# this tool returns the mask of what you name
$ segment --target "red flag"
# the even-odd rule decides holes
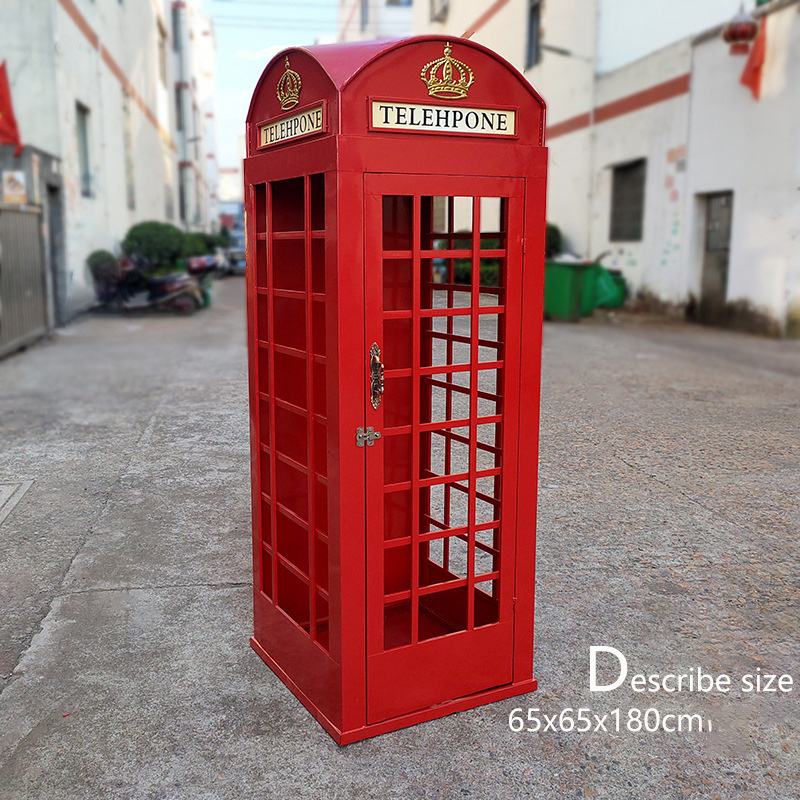
[[[14,155],[18,157],[23,149],[16,118],[14,114],[10,88],[5,60],[0,65],[0,144],[13,144],[17,145]]]
[[[761,24],[759,34],[754,43],[740,79],[741,84],[750,88],[755,99],[760,99],[761,81],[766,52],[766,14],[761,18]]]

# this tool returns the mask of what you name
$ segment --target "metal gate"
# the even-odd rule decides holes
[[[45,269],[41,226],[42,220],[40,210],[0,207],[0,357],[29,344],[48,331]]]
[[[725,323],[731,229],[733,195],[730,191],[706,195],[706,224],[703,257],[700,314],[701,321],[708,324]]]

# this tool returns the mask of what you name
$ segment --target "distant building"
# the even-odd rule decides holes
[[[412,30],[412,0],[338,0],[338,42],[359,41],[373,39],[398,38],[410,35]]]
[[[695,2],[620,0],[506,0],[463,0],[457,3],[414,0],[414,33],[466,34],[504,55],[530,79],[548,105],[546,138],[549,149],[548,219],[562,229],[567,250],[590,258],[606,253],[603,264],[621,271],[632,290],[687,309],[703,320],[800,337],[800,162],[796,159],[800,132],[800,0],[762,0],[752,12],[757,21],[765,20],[766,50],[760,78],[760,100],[740,80],[748,55],[731,55],[721,33],[739,4],[730,0]]]
[[[44,240],[31,243],[26,252],[42,251],[42,284],[45,288],[47,326],[62,324],[93,303],[94,293],[85,258],[96,249],[117,251],[126,231],[137,222],[156,219],[199,230],[211,229],[213,177],[208,178],[208,154],[213,148],[213,47],[202,46],[210,23],[200,12],[201,1],[138,0],[134,2],[97,2],[90,0],[5,0],[0,6],[0,58],[7,61],[13,103],[25,151],[16,161],[11,147],[0,148],[3,171],[19,168],[27,174],[27,205],[14,208],[15,213],[40,213]],[[177,103],[178,84],[187,92]],[[187,171],[194,176],[190,182],[181,179]],[[192,51],[203,52],[202,58],[191,58]]]

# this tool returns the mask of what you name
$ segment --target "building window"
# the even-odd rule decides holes
[[[531,68],[539,62],[541,57],[540,39],[541,19],[541,0],[529,0],[528,15],[527,49],[526,52],[526,69]]]
[[[176,124],[176,131],[183,131],[184,127],[183,98],[182,86],[178,85],[175,89]]]
[[[172,7],[172,26],[173,46],[174,52],[179,52],[181,48],[180,43],[180,9],[177,5]]]
[[[363,31],[366,29],[369,22],[369,0],[361,0],[360,5],[360,20],[361,30]]]
[[[610,222],[610,241],[642,241],[644,206],[646,166],[646,159],[641,159],[614,168],[612,178],[611,217]]]
[[[159,75],[161,82],[165,87],[167,84],[167,54],[166,31],[164,30],[159,21],[158,30],[158,53]]]
[[[433,22],[445,22],[447,18],[450,4],[449,0],[430,0],[430,20]]]
[[[179,199],[179,217],[181,221],[185,223],[187,218],[185,175],[185,170],[181,169],[179,176]]]
[[[129,210],[134,210],[136,206],[135,191],[134,149],[133,140],[130,97],[128,93],[124,91],[123,96],[123,132],[125,163],[127,206]]]
[[[92,197],[92,182],[89,143],[89,109],[78,102],[76,105],[77,133],[78,154],[81,186],[81,194],[85,197]]]

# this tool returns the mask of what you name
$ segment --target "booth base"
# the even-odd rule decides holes
[[[311,699],[297,686],[291,678],[269,655],[266,651],[252,636],[250,642],[252,648],[339,745],[344,745],[428,721],[511,697],[537,690],[537,679],[531,679],[497,687],[373,724],[353,729],[342,731],[318,709]]]

